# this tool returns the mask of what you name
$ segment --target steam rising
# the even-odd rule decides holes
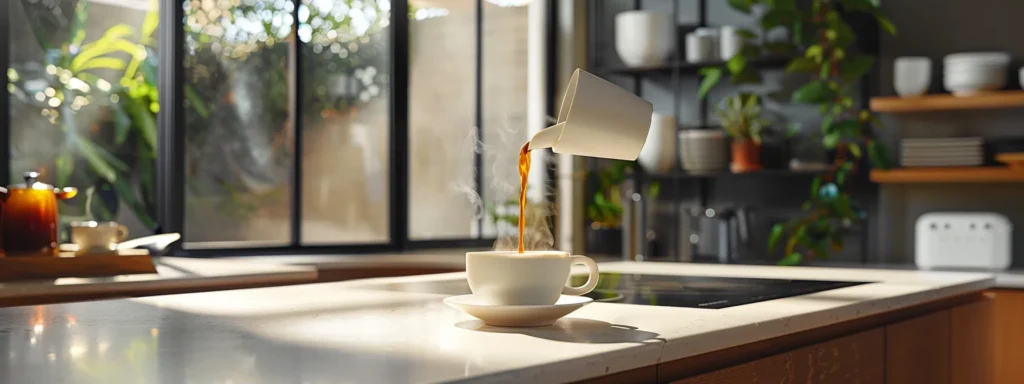
[[[469,150],[482,155],[484,175],[474,174],[471,183],[452,182],[448,189],[454,194],[464,196],[471,205],[475,220],[483,219],[486,237],[496,232],[497,238],[492,249],[497,250],[515,251],[518,247],[518,228],[515,222],[518,218],[518,201],[520,189],[520,181],[518,171],[518,152],[528,137],[524,123],[512,124],[512,120],[522,120],[505,116],[500,128],[490,128],[484,133],[486,142],[481,141],[476,133],[477,129],[471,129],[459,150]],[[524,246],[526,250],[552,250],[554,245],[554,237],[551,229],[555,212],[553,204],[549,203],[548,198],[555,192],[547,185],[539,185],[529,184],[530,195],[536,196],[534,190],[543,188],[543,201],[528,200],[526,210],[526,227],[524,231]],[[534,160],[530,172],[547,172],[546,163]],[[475,190],[475,181],[479,178],[484,178],[484,195],[483,199]]]

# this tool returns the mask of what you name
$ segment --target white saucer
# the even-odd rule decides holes
[[[493,305],[482,303],[479,297],[472,295],[449,296],[442,301],[447,304],[481,320],[487,325],[509,327],[534,327],[551,325],[557,320],[592,302],[591,297],[562,295],[554,305],[531,305],[511,306]]]

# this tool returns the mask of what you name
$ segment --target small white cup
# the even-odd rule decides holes
[[[598,283],[599,273],[596,262],[586,256],[570,255],[566,252],[554,251],[528,251],[521,254],[516,251],[486,251],[482,252],[467,252],[466,257],[466,268],[469,285],[473,293],[492,305],[551,305],[556,303],[560,295],[583,295],[593,290]],[[568,284],[572,264],[583,264],[588,268],[589,278],[583,286],[571,288]]]
[[[713,61],[714,57],[713,40],[711,36],[707,35],[699,35],[695,33],[690,33],[686,35],[686,61],[690,63],[699,63]]]
[[[895,59],[894,66],[894,88],[897,94],[903,97],[910,97],[922,95],[928,90],[931,80],[931,60],[926,57],[900,57]]]
[[[70,230],[71,242],[77,246],[77,254],[88,254],[109,253],[117,250],[117,244],[126,239],[128,235],[128,230],[125,226],[115,222],[81,221],[83,222],[72,222]]]
[[[743,38],[739,35],[736,27],[730,26],[722,26],[720,30],[719,55],[721,60],[728,60],[740,52],[744,43]]]

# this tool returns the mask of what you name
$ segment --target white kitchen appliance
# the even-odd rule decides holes
[[[915,263],[921,268],[973,268],[1002,270],[1008,268],[1011,263],[1012,224],[1005,215],[989,212],[934,212],[921,215],[916,222],[915,247]]]

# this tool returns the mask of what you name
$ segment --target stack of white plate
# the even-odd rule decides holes
[[[969,137],[965,138],[947,138],[901,139],[901,164],[906,167],[935,167],[958,166],[975,166],[982,165],[984,161],[983,144],[983,139],[979,137]]]
[[[679,133],[679,150],[682,169],[691,173],[710,173],[727,170],[729,161],[728,144],[725,133],[720,130],[684,130]]]
[[[969,96],[984,91],[1001,89],[1006,85],[1008,65],[1010,61],[1010,54],[998,52],[981,52],[977,53],[960,53],[948,55],[944,58],[944,87],[956,96]]]

